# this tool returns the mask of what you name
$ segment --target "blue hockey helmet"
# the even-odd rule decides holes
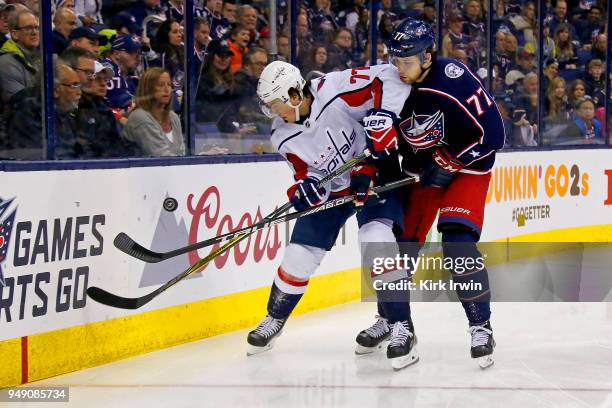
[[[406,18],[393,32],[389,44],[389,53],[391,57],[399,58],[408,57],[416,55],[421,55],[425,50],[434,48],[435,40],[434,33],[430,25],[422,21],[410,18]]]

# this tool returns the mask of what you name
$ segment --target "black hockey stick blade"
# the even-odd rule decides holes
[[[115,295],[101,288],[97,287],[89,287],[87,290],[87,295],[92,299],[97,302],[108,306],[113,307],[124,309],[137,309],[149,301],[151,299],[143,301],[139,298],[127,298]]]
[[[153,251],[139,244],[126,234],[121,232],[114,238],[114,245],[124,253],[148,263],[156,263],[166,259],[166,254]]]

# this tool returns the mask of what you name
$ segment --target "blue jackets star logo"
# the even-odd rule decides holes
[[[0,199],[0,286],[5,286],[4,276],[2,269],[2,264],[6,259],[15,217],[16,209],[5,217],[2,217],[14,199],[6,200]]]
[[[399,127],[404,138],[413,148],[416,151],[420,149],[425,149],[443,143],[444,133],[444,115],[440,110],[432,115],[418,115],[413,112],[412,116],[401,122]]]

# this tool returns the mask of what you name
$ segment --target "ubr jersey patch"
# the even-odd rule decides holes
[[[453,63],[449,63],[445,68],[445,73],[449,78],[454,79],[459,77],[464,74],[464,69]]]

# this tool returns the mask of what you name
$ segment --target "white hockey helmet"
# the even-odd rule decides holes
[[[284,103],[288,104],[296,110],[296,120],[299,120],[299,108],[301,103],[296,106],[289,103],[290,99],[289,91],[291,88],[295,89],[299,92],[301,97],[303,97],[303,90],[306,83],[298,68],[286,62],[280,61],[274,61],[267,65],[263,71],[258,82],[257,91],[258,96],[262,104],[262,110],[266,115],[270,117],[274,116],[269,108],[269,104],[274,101],[279,100]]]

